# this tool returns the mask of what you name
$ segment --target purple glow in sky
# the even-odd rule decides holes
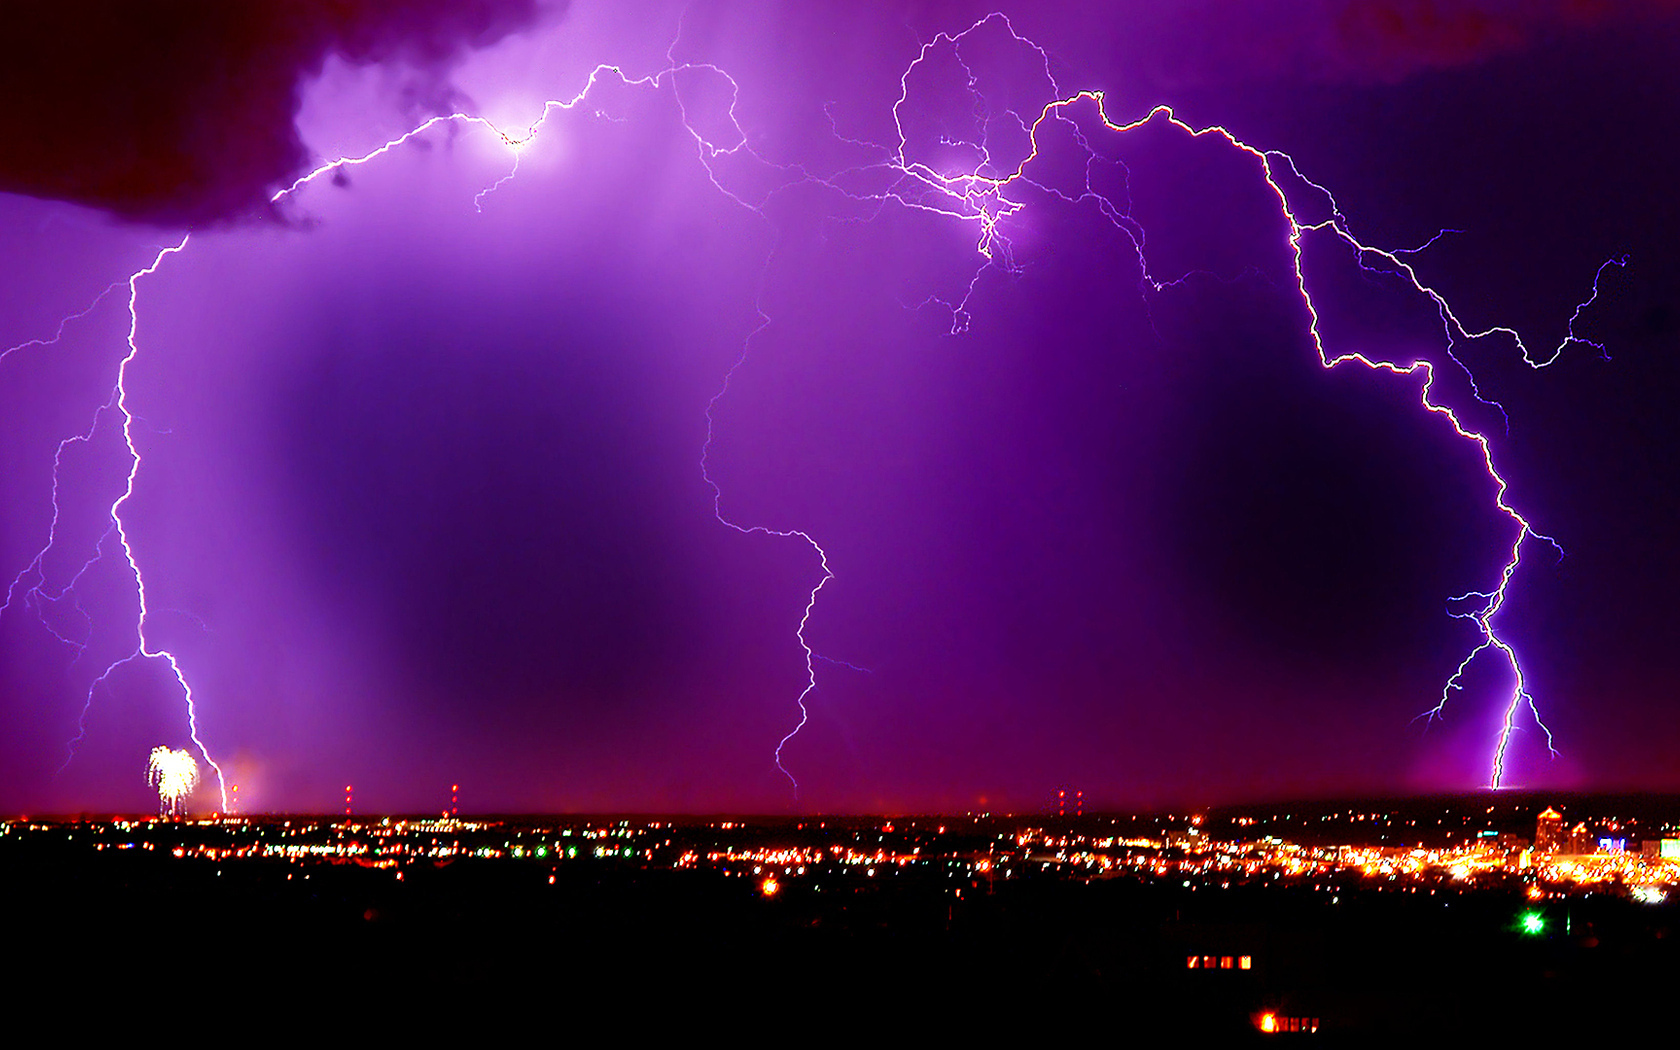
[[[33,20],[42,53],[0,78],[13,157],[0,172],[0,406],[0,577],[10,586],[0,621],[0,810],[148,809],[151,749],[190,746],[207,762],[193,806],[212,810],[225,783],[249,810],[330,810],[347,782],[368,811],[439,810],[456,782],[468,810],[1035,810],[1066,787],[1101,805],[1519,785],[1672,788],[1676,452],[1674,145],[1674,6],[1478,3],[962,5],[414,3],[305,19],[184,2],[140,34],[108,5]],[[100,26],[87,78],[63,70],[83,25]]]

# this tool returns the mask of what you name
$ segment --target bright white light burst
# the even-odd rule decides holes
[[[190,796],[198,781],[199,775],[198,765],[189,751],[158,746],[151,751],[147,773],[147,783],[156,785],[160,800],[160,809],[172,815],[177,814],[186,798]]]

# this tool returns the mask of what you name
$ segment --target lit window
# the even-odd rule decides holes
[[[1244,955],[1239,958],[1239,968],[1243,970],[1250,970],[1252,967],[1252,957],[1248,955]]]
[[[1256,1018],[1256,1024],[1260,1031],[1268,1033],[1281,1032],[1317,1032],[1319,1025],[1319,1019],[1315,1017],[1281,1017],[1274,1013],[1267,1012]]]

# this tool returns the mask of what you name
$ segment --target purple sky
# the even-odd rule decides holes
[[[1064,787],[1100,806],[1467,788],[1486,782],[1512,678],[1495,652],[1476,659],[1435,721],[1417,720],[1482,636],[1451,597],[1496,586],[1514,535],[1474,444],[1418,405],[1420,378],[1318,363],[1278,201],[1253,155],[1164,122],[1116,134],[1088,102],[1046,122],[987,261],[973,207],[907,173],[1008,175],[1028,154],[1024,129],[1052,99],[1101,89],[1112,121],[1137,121],[1157,105],[1294,158],[1301,174],[1333,192],[1352,237],[1402,254],[1471,331],[1510,325],[1545,362],[1607,259],[1599,297],[1574,320],[1576,342],[1539,370],[1502,334],[1447,346],[1437,308],[1385,264],[1324,233],[1306,235],[1300,257],[1328,353],[1437,364],[1435,398],[1488,438],[1511,503],[1567,557],[1530,538],[1493,627],[1514,648],[1559,755],[1527,715],[1510,739],[1508,785],[1677,788],[1676,647],[1677,203],[1680,23],[1671,4],[1485,3],[1022,4],[948,45],[991,7],[943,4],[394,4],[294,19],[263,3],[229,17],[207,2],[173,4],[141,33],[108,4],[76,3],[23,27],[40,44],[1,73],[0,250],[0,545],[0,811],[147,810],[149,749],[191,745],[181,690],[161,658],[108,667],[134,653],[139,598],[109,514],[131,464],[112,392],[129,335],[128,278],[191,230],[190,243],[136,282],[137,348],[124,384],[140,466],[121,517],[147,587],[146,648],[174,653],[195,694],[200,738],[248,810],[334,809],[351,782],[361,811],[437,810],[457,782],[467,810],[1037,810]],[[326,159],[364,154],[440,111],[480,114],[515,136],[604,63],[619,66],[516,152],[479,123],[448,121],[371,161],[267,199]],[[1301,223],[1331,219],[1322,196],[1274,165]],[[194,805],[217,805],[212,775]]]

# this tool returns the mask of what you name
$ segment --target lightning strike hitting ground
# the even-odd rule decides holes
[[[1594,275],[1591,295],[1574,309],[1564,340],[1544,358],[1534,356],[1516,331],[1499,325],[1476,330],[1463,322],[1442,294],[1421,279],[1408,258],[1430,246],[1389,250],[1360,242],[1330,191],[1302,175],[1290,156],[1251,146],[1221,126],[1192,127],[1163,105],[1128,123],[1111,118],[1101,91],[1063,92],[1051,74],[1048,53],[1017,33],[1005,15],[992,13],[957,34],[941,34],[924,44],[899,79],[900,94],[891,111],[898,141],[884,145],[844,137],[830,125],[836,139],[877,152],[876,162],[819,175],[797,163],[769,160],[753,150],[735,114],[740,85],[717,65],[676,63],[674,40],[664,70],[637,78],[612,65],[598,65],[572,98],[546,101],[535,121],[516,132],[505,131],[479,115],[461,112],[436,116],[364,154],[325,162],[271,195],[276,205],[324,175],[373,162],[443,125],[483,129],[497,138],[513,157],[508,173],[478,192],[471,204],[482,213],[496,191],[518,176],[521,152],[540,135],[552,112],[575,109],[606,78],[626,87],[670,94],[711,184],[730,200],[769,222],[764,206],[774,195],[795,185],[818,186],[853,203],[918,211],[973,225],[978,264],[963,296],[955,302],[926,299],[949,311],[954,337],[969,329],[969,303],[988,269],[1017,274],[1009,234],[1029,205],[1021,187],[1071,203],[1089,203],[1134,245],[1145,300],[1207,275],[1198,271],[1169,276],[1151,272],[1143,229],[1128,206],[1093,187],[1090,172],[1099,155],[1079,118],[1100,123],[1103,134],[1123,136],[1153,124],[1194,139],[1214,140],[1253,160],[1254,176],[1266,184],[1286,228],[1293,291],[1300,303],[1305,330],[1326,370],[1350,364],[1415,380],[1420,405],[1477,448],[1489,482],[1492,503],[1512,532],[1493,586],[1451,598],[1449,614],[1473,622],[1481,641],[1464,657],[1427,716],[1439,717],[1472,663],[1491,650],[1506,663],[1511,683],[1490,763],[1489,784],[1497,789],[1505,782],[1508,745],[1525,716],[1547,734],[1516,653],[1495,623],[1530,539],[1562,552],[1507,500],[1508,483],[1497,469],[1488,435],[1464,422],[1461,413],[1432,396],[1438,364],[1422,358],[1401,361],[1330,349],[1320,331],[1320,313],[1304,258],[1304,242],[1319,237],[1344,246],[1360,267],[1401,283],[1432,306],[1440,320],[1443,354],[1475,384],[1454,349],[1489,336],[1510,340],[1529,366],[1542,369],[1577,344],[1605,354],[1604,346],[1577,334],[1576,323],[1597,298],[1605,269],[1625,266],[1626,258],[1609,258]],[[199,736],[195,698],[182,664],[169,650],[148,647],[146,583],[122,514],[142,473],[126,383],[128,368],[139,353],[139,282],[189,245],[185,236],[128,278],[128,353],[120,360],[111,399],[98,409],[87,431],[63,439],[54,460],[53,515],[45,546],[12,581],[1,615],[18,592],[35,605],[72,596],[81,573],[58,592],[44,592],[41,561],[56,541],[59,526],[58,479],[66,447],[90,440],[108,410],[119,412],[130,465],[124,487],[109,507],[111,527],[132,574],[138,603],[135,651],[109,665],[90,687],[87,699],[119,667],[139,659],[166,661],[183,695],[191,741],[215,773],[228,809],[222,771]],[[794,633],[804,657],[804,686],[797,696],[798,722],[776,744],[773,761],[798,793],[798,783],[783,762],[784,749],[809,721],[808,699],[817,686],[817,655],[806,635],[820,595],[833,576],[826,550],[803,528],[740,523],[725,514],[723,492],[709,468],[717,406],[771,318],[760,307],[756,324],[705,410],[706,432],[698,463],[718,521],[739,532],[799,540],[816,554],[818,579],[809,591]],[[954,60],[983,119],[978,141],[946,141],[975,159],[955,168],[915,154],[902,116],[913,94],[912,81],[936,52]],[[1025,111],[992,110],[964,53],[965,42],[982,33],[1006,34],[1013,47],[1028,49],[1043,72],[1042,102]],[[1069,134],[1086,161],[1085,185],[1073,194],[1033,178],[1043,132],[1050,124]],[[682,77],[702,74],[722,78],[729,91],[719,122],[732,141],[718,143],[700,131],[684,96]],[[780,176],[777,184],[756,194],[731,189],[716,163],[725,157],[745,157]],[[1024,136],[1029,148],[1018,159],[995,157],[989,130],[994,120]],[[50,345],[116,287],[113,283],[83,312],[64,318],[55,337],[25,342],[0,353],[0,360],[17,351]],[[165,783],[159,761],[195,766],[189,754],[155,749],[150,775]],[[1329,216],[1312,222],[1299,217],[1309,211]],[[55,630],[54,635],[75,648],[81,644]],[[102,539],[86,565],[101,557]]]
[[[1489,787],[1500,788],[1505,781],[1507,750],[1521,711],[1526,708],[1555,756],[1551,733],[1541,720],[1514,648],[1497,631],[1493,620],[1504,606],[1510,581],[1521,563],[1525,540],[1536,539],[1563,554],[1555,540],[1538,532],[1506,499],[1508,483],[1496,468],[1488,436],[1464,424],[1456,410],[1431,398],[1436,365],[1420,357],[1408,362],[1384,360],[1353,351],[1332,353],[1320,332],[1318,307],[1308,286],[1302,243],[1308,235],[1328,235],[1346,244],[1363,268],[1369,256],[1388,261],[1393,271],[1435,307],[1441,321],[1445,353],[1463,368],[1452,351],[1456,344],[1498,335],[1510,339],[1531,368],[1548,366],[1572,345],[1587,345],[1604,354],[1603,346],[1576,334],[1576,322],[1597,297],[1605,269],[1626,266],[1626,257],[1610,258],[1595,272],[1591,295],[1574,309],[1565,338],[1545,359],[1535,359],[1516,330],[1498,325],[1474,332],[1461,321],[1443,295],[1422,281],[1402,255],[1420,250],[1389,250],[1364,244],[1352,234],[1337,202],[1325,188],[1300,175],[1294,160],[1281,152],[1256,149],[1219,125],[1197,129],[1176,117],[1169,106],[1157,106],[1140,119],[1119,123],[1109,116],[1102,92],[1083,91],[1063,96],[1050,74],[1047,54],[1017,34],[1005,16],[993,13],[955,36],[941,35],[925,46],[901,79],[901,97],[893,112],[900,135],[893,162],[901,172],[952,203],[948,209],[933,208],[978,226],[977,249],[989,265],[1009,266],[1009,245],[1001,227],[1027,206],[1008,195],[1016,183],[1071,201],[1074,197],[1028,178],[1028,168],[1039,156],[1041,128],[1052,119],[1070,124],[1089,161],[1098,159],[1084,135],[1063,111],[1088,105],[1106,130],[1120,136],[1160,119],[1191,138],[1212,137],[1253,158],[1287,225],[1293,283],[1307,318],[1307,329],[1322,366],[1329,370],[1351,362],[1369,369],[1420,377],[1419,402],[1424,409],[1445,419],[1459,437],[1476,445],[1493,489],[1493,504],[1513,526],[1513,537],[1494,588],[1452,598],[1453,608],[1477,598],[1482,604],[1450,614],[1474,622],[1482,639],[1447,681],[1440,701],[1425,714],[1440,716],[1450,693],[1460,688],[1465,671],[1477,657],[1491,649],[1504,657],[1512,683],[1490,760]],[[897,110],[908,100],[910,76],[936,47],[947,46],[965,73],[969,71],[960,54],[964,38],[994,23],[1045,61],[1045,77],[1054,96],[1030,123],[1030,151],[1004,176],[982,174],[993,162],[986,141],[971,143],[982,159],[972,170],[947,175],[906,155],[907,138]],[[1079,200],[1088,200],[1135,245],[1146,292],[1160,293],[1196,275],[1163,278],[1150,272],[1143,231],[1122,206],[1091,187],[1089,174]],[[1322,197],[1331,217],[1308,224],[1297,217],[1300,208],[1280,182],[1279,164],[1286,173]],[[954,332],[967,327],[967,297],[951,308]],[[1021,116],[1009,111],[1003,115],[1021,123]],[[930,207],[919,199],[907,206]],[[970,92],[976,79],[969,73]]]
[[[118,367],[116,407],[123,417],[122,433],[131,461],[123,492],[111,505],[110,514],[118,539],[134,578],[139,610],[136,625],[137,648],[132,655],[106,669],[106,676],[118,665],[140,657],[165,660],[183,694],[190,738],[216,775],[222,811],[227,809],[227,793],[222,771],[199,736],[194,694],[177,656],[165,649],[148,650],[145,629],[149,611],[144,577],[141,571],[122,516],[122,508],[132,497],[142,460],[133,438],[134,417],[128,405],[126,383],[128,368],[140,351],[136,340],[138,325],[138,286],[140,278],[154,273],[167,257],[185,249],[190,237],[184,237],[177,245],[160,250],[151,264],[131,276],[128,283],[130,324],[127,341],[129,350]],[[196,764],[193,774],[196,781]]]

